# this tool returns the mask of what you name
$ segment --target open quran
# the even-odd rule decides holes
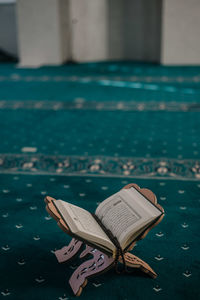
[[[116,256],[119,247],[124,253],[135,240],[149,227],[160,218],[163,213],[161,209],[142,194],[139,190],[132,186],[130,189],[123,189],[108,198],[99,204],[94,215],[84,209],[62,200],[53,200],[51,202],[58,213],[60,217],[60,224],[64,223],[67,226],[61,226],[62,229],[66,231],[72,236],[96,248],[109,255]]]

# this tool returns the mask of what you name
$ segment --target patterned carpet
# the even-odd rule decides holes
[[[37,69],[19,69],[15,64],[0,64],[0,184],[1,206],[0,222],[1,226],[0,251],[0,294],[2,298],[18,300],[26,299],[57,300],[75,299],[68,284],[68,280],[78,262],[68,265],[59,265],[52,251],[60,248],[69,242],[70,238],[57,227],[55,222],[46,213],[43,199],[46,194],[63,199],[85,208],[93,213],[98,203],[130,182],[152,189],[166,212],[164,220],[143,240],[138,243],[133,253],[148,262],[160,276],[154,280],[143,276],[139,273],[118,275],[112,270],[106,274],[91,279],[81,295],[82,299],[155,299],[198,299],[200,295],[199,280],[200,271],[199,248],[200,162],[200,67],[162,67],[157,65],[115,62],[74,65],[65,65],[61,67],[44,67]]]

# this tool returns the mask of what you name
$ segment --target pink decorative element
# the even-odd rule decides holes
[[[69,283],[73,291],[76,296],[80,296],[82,289],[86,286],[87,282],[87,278],[93,275],[98,275],[98,274],[106,271],[114,266],[114,260],[110,255],[110,257],[100,251],[77,240],[73,238],[68,246],[66,246],[59,250],[55,251],[55,254],[59,263],[62,263],[68,261],[76,255],[84,244],[85,248],[80,254],[79,257],[82,258],[90,254],[94,257],[90,259],[81,264],[74,272],[70,278]],[[129,267],[129,270],[139,269],[153,278],[156,278],[157,274],[153,270],[148,264],[136,256],[131,253],[125,253],[124,257],[127,267]],[[119,257],[119,263],[123,263],[122,259],[123,258]]]
[[[82,291],[82,289],[87,283],[87,278],[95,274],[97,274],[105,270],[106,269],[111,268],[115,260],[111,257],[109,257],[98,250],[87,246],[85,250],[81,253],[80,257],[82,257],[90,253],[91,254],[93,255],[93,258],[85,262],[78,267],[74,272],[71,277],[69,281],[69,283],[75,295],[80,295]]]
[[[62,263],[67,261],[71,259],[80,249],[83,243],[84,242],[79,241],[74,238],[73,238],[68,246],[66,246],[61,249],[54,252],[59,263]]]
[[[79,257],[82,258],[89,254],[93,254],[95,249],[93,247],[89,246],[86,244],[86,248],[81,252]]]

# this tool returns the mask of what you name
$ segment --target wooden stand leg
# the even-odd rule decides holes
[[[126,265],[130,270],[130,272],[134,271],[134,269],[139,269],[143,272],[150,276],[150,277],[155,278],[157,277],[157,275],[153,269],[144,261],[139,258],[131,253],[127,252],[124,256],[126,264]],[[122,258],[120,256],[119,261],[122,262]]]
[[[66,246],[61,249],[54,252],[59,263],[61,263],[66,262],[75,257],[76,253],[77,255],[79,251],[83,245],[83,242],[79,241],[74,238],[73,238],[68,246]]]
[[[82,257],[88,254],[92,254],[93,258],[86,261],[77,268],[72,275],[69,281],[69,283],[73,291],[76,296],[80,296],[80,295],[82,291],[83,287],[85,287],[87,283],[87,279],[92,276],[97,275],[108,270],[109,269],[114,265],[114,259],[111,257],[109,257],[100,251],[91,247],[86,246],[88,247],[87,248],[81,256]]]
[[[80,265],[74,272],[69,280],[69,283],[73,291],[76,296],[80,296],[84,287],[87,285],[88,279],[89,277],[97,275],[101,273],[106,272],[113,267],[115,262],[113,258],[108,256],[100,251],[89,246],[85,245],[85,249],[80,253],[79,257],[82,258],[88,255],[94,256]],[[151,267],[145,262],[136,256],[131,253],[125,253],[124,258],[127,266],[130,273],[134,271],[135,269],[139,269],[151,277],[155,279],[157,275]],[[73,238],[68,246],[66,246],[59,250],[55,251],[55,254],[57,258],[59,263],[67,262],[80,252],[81,249],[84,244],[81,242]],[[123,258],[119,257],[119,263],[122,263],[122,259]]]

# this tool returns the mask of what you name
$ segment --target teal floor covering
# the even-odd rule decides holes
[[[62,300],[75,299],[68,284],[68,280],[79,261],[74,262],[69,265],[59,265],[52,251],[66,245],[70,239],[46,213],[43,199],[47,194],[57,198],[61,198],[83,207],[93,212],[100,201],[119,190],[127,183],[134,182],[155,192],[159,202],[165,209],[166,215],[163,221],[147,235],[145,239],[137,243],[133,253],[148,262],[160,276],[153,280],[138,273],[118,275],[112,270],[105,274],[91,279],[81,295],[81,299],[198,299],[200,295],[199,281],[200,277],[199,243],[200,163],[200,67],[161,67],[155,64],[114,63],[71,64],[60,67],[43,67],[36,69],[21,69],[13,64],[0,64],[0,194],[1,198],[0,223],[0,298],[21,300],[28,299]]]

